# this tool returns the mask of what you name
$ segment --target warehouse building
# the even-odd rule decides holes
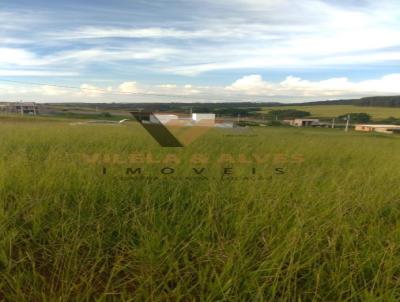
[[[400,125],[389,125],[371,124],[359,124],[355,125],[355,131],[372,132],[376,132],[392,134],[395,133],[400,133]]]
[[[39,113],[37,104],[33,102],[11,102],[9,103],[5,103],[0,106],[0,110],[3,112],[10,113],[25,115],[25,114],[32,115],[36,115]]]
[[[315,126],[320,126],[320,120],[318,119],[296,119],[292,120],[285,120],[284,123],[288,123],[289,125],[298,127]]]

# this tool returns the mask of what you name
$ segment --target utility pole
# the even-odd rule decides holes
[[[331,126],[332,130],[335,126],[335,118],[333,118],[332,121],[332,128]]]
[[[347,119],[346,124],[345,132],[348,132],[349,125],[350,119],[350,115],[347,115]]]

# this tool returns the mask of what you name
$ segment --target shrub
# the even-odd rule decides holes
[[[297,118],[301,118],[306,117],[311,115],[310,112],[293,109],[287,109],[283,110],[272,110],[268,113],[268,117],[272,119],[278,119]]]
[[[350,115],[350,121],[355,122],[359,122],[364,123],[369,122],[371,121],[371,117],[369,114],[365,113],[347,113],[349,114],[345,114],[338,117],[339,119],[346,120],[348,115]]]

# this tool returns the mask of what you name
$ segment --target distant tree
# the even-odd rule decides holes
[[[206,113],[211,113],[213,112],[212,108],[204,107],[198,107],[194,108],[191,108],[193,112]]]
[[[214,112],[219,115],[230,116],[237,116],[239,115],[243,117],[243,116],[247,116],[251,114],[252,113],[248,110],[250,109],[232,108],[222,108],[213,110]]]
[[[350,119],[352,123],[353,122],[366,123],[371,121],[371,117],[369,114],[365,113],[348,113],[343,115],[342,115],[338,117],[339,119],[346,120],[348,115],[350,115]]]
[[[274,119],[284,119],[297,118],[301,118],[306,117],[311,115],[310,112],[293,109],[287,109],[283,110],[271,110],[267,115],[269,118]]]
[[[284,124],[282,122],[273,120],[269,122],[268,121],[268,126],[284,126]]]
[[[258,126],[261,124],[253,121],[241,121],[237,123],[239,124],[238,125],[243,127],[246,126]]]
[[[101,117],[105,117],[106,118],[112,117],[111,113],[107,112],[102,112],[100,115]]]
[[[353,101],[355,105],[368,106],[390,107],[400,107],[400,96],[377,96],[375,97],[367,97],[357,100]]]
[[[379,123],[386,124],[400,125],[400,119],[396,118],[392,116],[390,117],[389,117],[385,119],[379,121]]]

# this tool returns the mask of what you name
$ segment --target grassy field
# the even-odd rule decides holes
[[[400,153],[400,138],[394,136],[340,131],[335,129],[304,129],[263,127],[242,131],[214,129],[187,147],[179,149],[160,148],[138,124],[69,126],[68,121],[61,120],[0,118],[0,253],[0,300],[9,301],[339,301],[398,301],[400,297]],[[144,168],[144,177],[127,177],[124,171],[128,168]],[[175,175],[165,175],[159,171],[166,166],[175,168]],[[209,162],[195,163],[191,160],[195,154],[208,158]],[[193,167],[206,169],[205,175],[193,177]],[[96,162],[96,154],[100,154],[101,162]],[[145,163],[139,163],[144,153]]]
[[[263,110],[267,112],[271,110],[286,109],[295,109],[300,110],[307,111],[311,113],[313,117],[326,118],[330,118],[337,117],[349,113],[366,113],[371,115],[374,120],[384,119],[390,117],[400,118],[400,108],[380,107],[354,106],[355,105],[315,105],[311,106],[289,106],[267,107]]]

